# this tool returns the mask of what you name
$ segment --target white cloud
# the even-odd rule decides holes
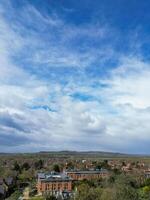
[[[150,67],[149,63],[147,63],[141,60],[134,58],[135,59],[126,58],[128,59],[124,59],[122,64],[117,69],[113,71],[112,79],[109,80],[108,83],[110,86],[109,90],[110,96],[110,100],[112,100],[114,104],[130,104],[134,107],[139,108],[145,108],[150,106],[150,95],[148,91],[150,90],[150,78],[149,80],[150,74]]]
[[[22,12],[22,21],[24,18],[38,28],[37,32],[31,29],[27,35],[28,30],[23,24],[23,22],[19,21],[20,27],[17,27],[16,20],[10,27],[10,22],[0,13],[0,120],[0,151],[8,151],[6,147],[10,146],[10,151],[26,151],[67,149],[82,150],[107,150],[131,152],[139,152],[137,145],[141,145],[141,152],[147,152],[149,139],[150,99],[149,91],[150,83],[150,71],[149,64],[138,57],[129,56],[123,57],[119,55],[113,50],[108,50],[111,45],[103,43],[103,39],[109,37],[108,27],[93,24],[83,27],[71,26],[57,16],[45,16],[32,6],[28,5]],[[119,56],[119,66],[109,72],[109,76],[104,78],[98,76],[89,78],[86,72],[86,67],[94,67],[93,63],[100,67],[108,59],[114,56]],[[62,67],[79,68],[79,77],[72,73],[67,79],[67,83],[63,84],[58,80],[57,69]],[[88,40],[102,43],[97,48],[92,45],[89,47],[86,43],[79,48],[80,40],[86,37]],[[94,98],[86,101],[79,97],[77,98],[72,96],[76,93],[80,93]],[[41,38],[42,27],[46,29],[49,27],[49,37]],[[55,70],[56,76],[54,80],[47,76],[47,72],[51,72],[52,66]],[[35,75],[39,69],[42,74]],[[62,79],[64,79],[65,74],[62,74]],[[53,32],[57,34],[55,38]],[[42,21],[43,27],[40,26]]]

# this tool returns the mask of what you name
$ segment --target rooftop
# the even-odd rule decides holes
[[[71,178],[64,173],[60,173],[50,172],[48,173],[38,173],[38,180],[46,182],[50,182],[51,180],[51,182],[56,181],[60,181],[58,182],[72,180]]]
[[[100,169],[102,170],[87,170],[83,171],[79,170],[73,170],[67,171],[65,172],[70,173],[83,174],[95,174],[106,173],[109,171],[105,169]]]

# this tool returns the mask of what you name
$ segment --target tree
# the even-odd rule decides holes
[[[33,170],[29,169],[31,170],[23,170],[21,174],[20,173],[19,178],[22,182],[31,181],[34,179],[34,175]]]
[[[121,174],[121,172],[118,168],[114,168],[113,171],[114,174],[117,175]]]
[[[150,178],[147,178],[145,181],[145,185],[148,186],[150,186]]]
[[[68,162],[67,165],[67,169],[74,169],[74,165],[73,162]]]
[[[13,170],[18,171],[20,172],[21,170],[21,168],[17,161],[14,162]]]
[[[139,198],[139,196],[137,191],[135,187],[134,178],[133,180],[130,176],[120,175],[116,180],[116,181],[113,188],[114,188],[115,194],[115,200],[138,200]]]
[[[25,162],[24,164],[23,162],[22,169],[25,170],[29,170],[30,168],[30,167],[29,163]]]
[[[39,170],[43,168],[44,163],[43,160],[39,159],[41,160],[36,161],[34,164],[35,169]]]
[[[53,167],[53,169],[54,171],[59,173],[60,172],[60,168],[58,164],[55,164]]]
[[[110,167],[108,164],[108,160],[104,160],[101,164],[101,167],[107,169],[111,168]]]
[[[12,200],[15,199],[13,200],[20,198],[18,197],[22,194],[21,193],[20,191],[16,191],[8,198],[6,199],[8,200]]]
[[[126,166],[126,165],[125,161],[122,161],[122,166]]]
[[[45,200],[57,200],[57,198],[55,196],[48,194],[45,195]]]
[[[101,198],[100,196],[99,200],[115,200],[115,194],[113,189],[111,188],[104,188],[102,191]],[[123,200],[123,199],[122,198],[122,200]]]
[[[142,188],[139,192],[140,200],[149,200],[150,198],[150,186],[146,186]]]
[[[96,187],[91,187],[87,184],[84,183],[84,184],[79,185],[77,189],[77,193],[75,197],[75,200],[101,200],[101,198],[100,198],[102,193],[102,189],[100,187],[94,188]]]
[[[88,185],[89,184],[83,184],[79,185],[79,187],[77,189],[77,193],[75,199],[76,200],[87,200],[88,199],[88,195],[90,188]]]

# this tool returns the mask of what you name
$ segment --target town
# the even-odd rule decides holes
[[[95,199],[113,199],[114,191],[116,191],[116,195],[122,192],[122,187],[125,193],[125,186],[128,189],[127,194],[133,196],[133,199],[150,199],[150,157],[132,157],[111,155],[111,157],[107,155],[104,156],[97,154],[86,153],[88,154],[66,152],[56,152],[54,153],[21,154],[8,155],[2,154],[0,161],[0,199],[15,200],[47,200],[51,199],[62,200]],[[111,192],[113,187],[113,195]],[[127,198],[131,200],[131,197]]]

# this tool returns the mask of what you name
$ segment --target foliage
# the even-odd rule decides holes
[[[56,164],[53,166],[53,170],[56,172],[60,172],[60,168],[58,164]]]
[[[21,170],[21,168],[17,161],[14,162],[13,170],[18,171],[20,172]]]
[[[111,179],[107,179],[107,183],[105,183],[106,179],[103,183],[101,182],[98,186],[96,183],[92,186],[91,187],[88,181],[77,186],[77,192],[75,200],[117,200],[139,200],[138,190],[137,190],[135,181],[133,177],[122,175],[118,175],[120,176],[112,177]]]
[[[150,178],[147,178],[145,181],[145,185],[148,186],[150,186]]]
[[[21,194],[19,191],[15,191],[9,198],[6,199],[9,200],[14,200],[18,199]]]
[[[57,198],[55,196],[48,194],[45,195],[45,200],[57,200]]]
[[[28,162],[27,162],[23,163],[23,164],[21,168],[23,170],[29,170],[30,168],[30,166]]]
[[[35,169],[38,170],[42,169],[44,165],[44,164],[43,160],[39,159],[41,160],[36,161],[34,164]]]
[[[149,200],[150,198],[150,186],[146,186],[142,188],[139,190],[139,192],[140,200]]]
[[[20,173],[18,177],[19,179],[19,180],[23,181],[21,182],[32,181],[34,179],[34,175],[33,170],[23,170],[21,174]]]

